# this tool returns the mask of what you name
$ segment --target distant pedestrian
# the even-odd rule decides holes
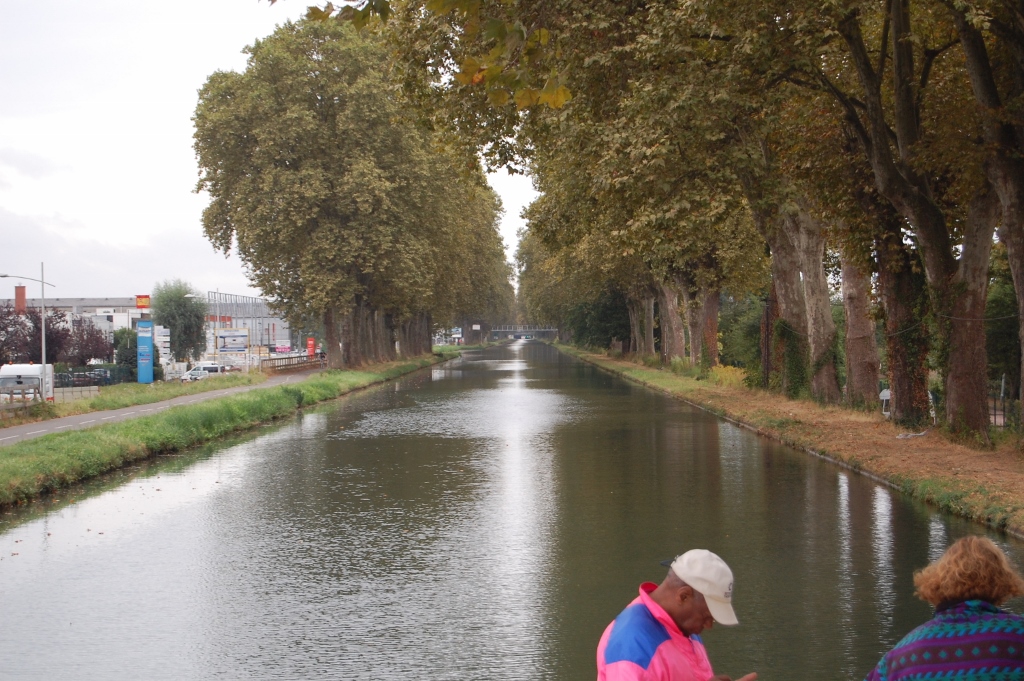
[[[695,549],[682,554],[673,561],[667,575],[659,586],[649,582],[640,585],[639,594],[605,630],[598,646],[597,657],[598,681],[731,681],[730,677],[722,675],[715,676],[699,634],[716,622],[726,625],[738,624],[731,602],[734,576],[727,564],[717,555],[707,550]],[[754,681],[758,675],[752,672],[737,681]]]
[[[960,681],[1024,681],[1024,618],[997,607],[1010,598],[1024,594],[1024,581],[1011,565],[1003,552],[988,538],[968,536],[957,541],[936,561],[915,574],[916,595],[934,606],[936,611],[932,619],[912,631],[881,659],[865,681],[914,681],[926,679],[956,679]]]

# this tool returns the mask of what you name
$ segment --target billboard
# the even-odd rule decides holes
[[[160,358],[163,363],[172,359],[170,347],[171,334],[170,329],[159,325],[154,325],[154,343],[159,352]]]
[[[146,309],[150,308],[151,295],[147,294],[141,295],[135,295],[136,305],[136,309]]]
[[[137,382],[141,384],[151,384],[154,380],[153,366],[154,362],[154,338],[152,321],[139,321],[136,329],[137,335]]]
[[[245,328],[225,328],[216,330],[216,338],[217,350],[222,353],[233,353],[231,352],[243,353],[247,352],[249,347],[249,329]]]

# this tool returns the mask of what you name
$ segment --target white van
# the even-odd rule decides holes
[[[54,398],[53,365],[19,364],[0,365],[0,399],[5,401],[16,400],[42,400],[53,402]]]
[[[197,367],[183,374],[180,377],[181,382],[187,382],[206,379],[209,375],[209,374],[204,367]]]

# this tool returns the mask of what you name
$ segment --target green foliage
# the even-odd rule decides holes
[[[1005,374],[1007,381],[1007,396],[1011,398],[1019,394],[1021,363],[1021,347],[1019,333],[1018,302],[1009,268],[1005,246],[996,243],[993,248],[990,271],[990,283],[986,308],[986,347],[988,359],[988,379],[999,382]]]
[[[580,301],[568,309],[560,328],[570,331],[574,342],[585,347],[609,348],[613,339],[621,340],[629,337],[629,322],[625,299],[620,291],[613,289],[605,289],[594,301]]]
[[[387,54],[370,36],[360,37],[349,25],[332,22],[303,22],[285,25],[247,49],[250,56],[244,73],[215,72],[202,89],[195,115],[195,147],[202,173],[197,189],[208,192],[212,201],[203,214],[204,232],[215,246],[227,253],[235,244],[254,284],[292,318],[320,318],[329,310],[350,310],[359,302],[402,319],[416,313],[430,313],[438,322],[477,312],[481,316],[508,316],[513,294],[497,224],[501,204],[485,183],[477,159],[457,150],[413,120],[408,105],[386,79]]]
[[[692,378],[696,378],[700,377],[702,371],[701,367],[694,367],[688,359],[680,357],[674,357],[670,359],[669,369],[675,374]]]
[[[780,344],[783,349],[782,386],[787,397],[795,399],[809,396],[810,374],[808,360],[808,348],[806,338],[780,318],[775,325],[775,342]]]
[[[170,349],[174,360],[180,362],[199,359],[206,350],[206,331],[207,305],[206,300],[199,290],[180,279],[174,279],[157,284],[153,289],[151,302],[153,323],[166,327],[170,330]]]
[[[133,381],[137,376],[137,335],[135,330],[130,328],[124,328],[114,331],[115,363],[120,366],[130,368]]]
[[[719,320],[719,331],[721,338],[720,362],[725,365],[748,368],[752,374],[759,374],[761,365],[761,325],[763,320],[765,303],[762,298],[752,295],[739,297],[723,296]]]
[[[136,380],[138,363],[137,349],[138,343],[136,330],[128,328],[115,330],[114,337],[115,362],[118,366],[126,367],[131,371],[131,380]],[[162,381],[164,377],[163,367],[160,362],[159,348],[154,345],[153,352],[153,369],[155,381]]]

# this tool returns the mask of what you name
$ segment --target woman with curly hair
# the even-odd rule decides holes
[[[988,538],[967,535],[950,546],[941,558],[915,574],[916,595],[934,606],[937,613],[930,621],[916,628],[883,657],[865,681],[914,681],[926,679],[956,679],[960,681],[1024,681],[1024,618],[998,608],[1009,598],[1024,595],[1024,582],[1010,564],[1005,554]]]

